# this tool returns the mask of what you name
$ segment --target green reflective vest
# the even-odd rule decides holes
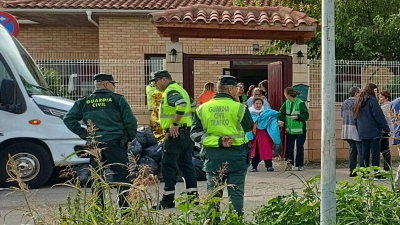
[[[149,110],[153,109],[152,108],[152,104],[153,106],[154,99],[152,95],[157,91],[156,87],[153,85],[148,85],[147,84],[146,89],[147,105]]]
[[[176,113],[178,111],[184,112],[184,114],[180,121],[180,126],[186,124],[189,128],[192,124],[192,118],[191,103],[190,98],[187,92],[181,86],[176,83],[171,83],[173,84],[168,85],[167,89],[163,92],[163,96],[162,105],[159,114],[161,128],[165,130],[171,127],[172,123],[173,124]],[[168,103],[168,93],[171,91],[176,91],[184,98],[177,101],[175,106],[170,106]],[[186,104],[178,104],[182,102],[186,102]]]
[[[300,104],[303,101],[298,98],[296,98],[292,111],[290,111],[292,102],[290,100],[286,100],[285,105],[286,103],[286,119],[285,117],[286,130],[288,134],[293,134],[291,135],[298,134],[302,134],[303,132],[303,123],[302,121],[294,120],[290,119],[290,116],[295,116],[300,115]]]
[[[203,137],[203,145],[206,147],[219,147],[219,139],[224,136],[228,136],[233,139],[232,146],[240,146],[249,142],[242,127],[241,122],[244,116],[246,107],[245,105],[228,98],[214,98],[200,106],[197,110],[197,115],[201,121],[205,133],[206,133]]]

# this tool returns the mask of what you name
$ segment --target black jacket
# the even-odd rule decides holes
[[[372,96],[368,96],[362,103],[357,118],[356,117],[357,123],[357,128],[360,139],[373,139],[382,137],[382,132],[389,133],[390,129],[388,125],[382,110],[376,98]]]

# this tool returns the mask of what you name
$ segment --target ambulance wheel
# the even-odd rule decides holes
[[[20,174],[21,180],[28,185],[28,187],[33,189],[38,188],[42,186],[48,181],[51,176],[53,172],[53,164],[51,155],[41,146],[37,144],[24,142],[26,143],[18,143],[8,146],[0,152],[0,185],[6,187],[18,187],[18,183],[16,181],[8,182],[10,178],[13,180],[17,177],[12,165],[10,164],[9,155],[13,158],[16,167]]]

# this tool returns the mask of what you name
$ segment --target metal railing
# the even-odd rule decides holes
[[[349,89],[354,86],[362,88],[368,83],[375,83],[378,87],[379,91],[385,90],[390,92],[393,99],[400,97],[400,62],[368,61],[358,61],[336,60],[336,90],[335,97],[337,106],[341,106],[342,102],[349,97]],[[321,67],[321,61],[317,60],[313,60],[309,62],[309,71],[310,89],[309,93],[310,107],[321,107],[321,92],[322,94],[321,83],[322,76]]]
[[[109,59],[101,60],[46,60],[40,59],[37,63],[44,75],[48,84],[56,95],[74,100],[93,92],[94,88],[93,75],[99,73],[106,73],[113,74],[115,80],[120,81],[116,86],[116,92],[124,95],[127,99],[133,110],[141,111],[142,110],[147,110],[146,93],[146,86],[150,77],[152,72],[165,69],[165,60],[124,60],[126,59],[116,60]]]

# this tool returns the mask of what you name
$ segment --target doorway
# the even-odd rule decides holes
[[[230,61],[230,68],[221,68],[224,75],[225,74],[237,77],[238,82],[243,82],[247,88],[252,84],[258,86],[258,83],[263,80],[268,80],[268,95],[271,108],[278,110],[285,100],[283,93],[284,88],[292,85],[292,57],[284,55],[277,56],[273,55],[258,56],[252,55],[200,55],[184,54],[183,59],[183,86],[188,92],[190,96],[196,99],[194,95],[195,80],[194,61],[200,60],[207,61]]]

